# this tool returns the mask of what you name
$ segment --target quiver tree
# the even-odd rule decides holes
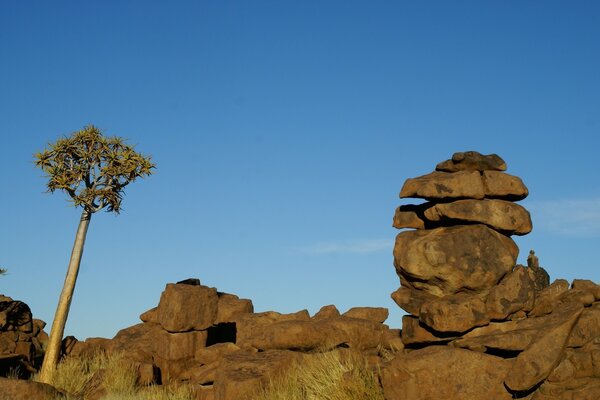
[[[155,165],[151,162],[151,158],[137,153],[119,137],[104,137],[96,126],[89,125],[67,137],[58,140],[43,151],[35,155],[35,163],[48,177],[47,190],[52,193],[57,190],[65,191],[74,205],[83,208],[65,280],[56,310],[46,351],[39,378],[41,382],[50,383],[59,359],[62,339],[78,273],[87,231],[92,214],[103,209],[119,214],[125,186],[139,178],[151,175]]]

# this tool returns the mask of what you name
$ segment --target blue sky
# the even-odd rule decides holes
[[[399,327],[402,312],[388,296],[399,286],[391,256],[396,230],[390,226],[395,207],[412,202],[397,198],[404,179],[425,174],[456,151],[472,150],[502,155],[511,174],[521,176],[531,193],[522,204],[531,211],[535,231],[517,239],[521,264],[532,247],[553,278],[600,280],[596,250],[600,236],[600,186],[597,173],[600,118],[600,4],[594,1],[533,1],[224,1],[220,2],[82,1],[3,2],[0,8],[0,130],[3,145],[0,161],[0,265],[10,272],[0,279],[0,292],[29,303],[35,316],[50,323],[62,284],[80,212],[69,206],[63,193],[45,194],[45,180],[32,163],[32,154],[58,138],[93,122],[109,136],[123,136],[157,163],[156,175],[128,187],[121,216],[99,212],[92,219],[66,333],[82,338],[97,336],[111,337],[120,329],[137,323],[139,314],[156,305],[166,283],[196,276],[207,285],[254,300],[256,311],[316,311],[323,305],[335,303],[342,312],[353,306],[382,306],[390,308],[389,326]]]

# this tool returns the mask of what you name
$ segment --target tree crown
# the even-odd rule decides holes
[[[150,157],[138,153],[120,137],[104,137],[99,129],[91,124],[69,136],[58,139],[54,144],[48,144],[49,148],[35,154],[35,165],[41,168],[48,178],[47,187],[48,191],[53,193],[57,189],[63,190],[68,193],[75,206],[80,206],[92,213],[106,208],[106,211],[119,213],[124,192],[124,188],[139,177],[150,176],[155,166]]]

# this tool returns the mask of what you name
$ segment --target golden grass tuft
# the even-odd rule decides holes
[[[335,350],[322,353],[312,354],[302,358],[302,361],[295,363],[285,374],[272,380],[261,388],[251,399],[254,400],[383,400],[384,396],[376,373],[368,364],[366,359],[360,352],[353,350]]]
[[[130,361],[123,357],[123,353],[109,354],[100,351],[89,356],[75,357],[67,357],[60,362],[54,375],[51,385],[67,393],[66,399],[61,396],[58,400],[64,400],[79,399],[89,385],[99,376],[107,394],[101,400],[194,400],[193,393],[189,386],[181,385],[138,387],[136,383],[137,375],[136,366]],[[32,378],[36,381],[36,375]]]

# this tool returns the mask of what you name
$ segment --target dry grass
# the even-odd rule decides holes
[[[256,400],[384,400],[383,393],[378,381],[377,374],[368,365],[364,356],[357,351],[348,350],[342,351],[336,350],[307,356],[300,362],[295,364],[282,376],[271,381],[260,389],[251,399]]]
[[[103,352],[99,352],[87,357],[68,357],[59,363],[51,385],[67,393],[66,400],[78,399],[95,377],[101,376],[102,384],[108,394],[101,400],[193,400],[192,391],[188,386],[160,386],[140,387],[136,386],[136,380],[137,372],[134,364],[127,360],[120,354],[107,355]],[[64,400],[60,398],[55,400]]]

